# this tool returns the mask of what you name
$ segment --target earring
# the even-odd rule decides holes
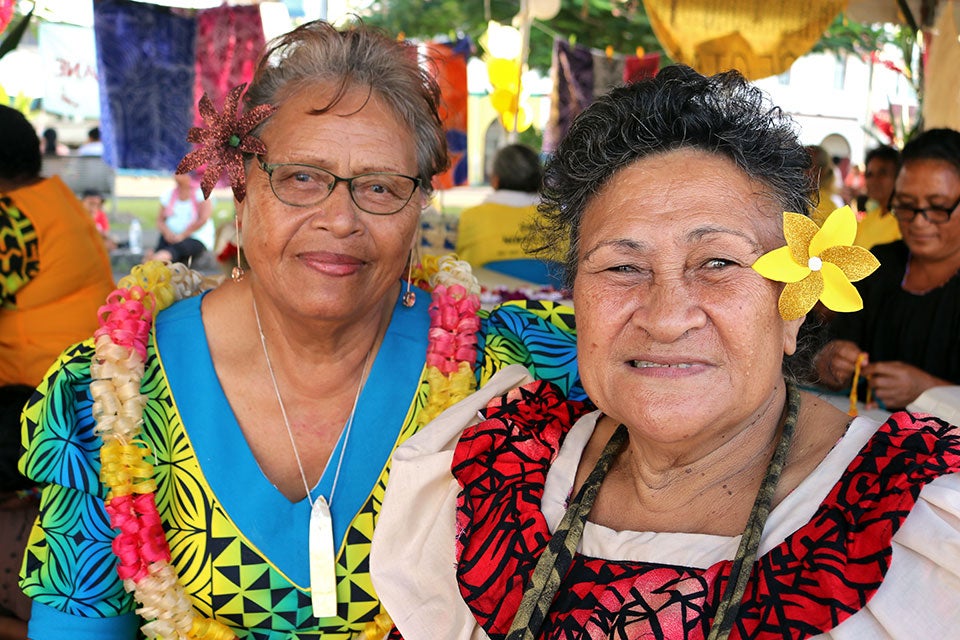
[[[245,276],[245,272],[241,265],[242,261],[241,238],[239,222],[239,217],[235,215],[235,230],[236,234],[235,241],[237,250],[236,259],[237,263],[233,268],[231,272],[231,278],[233,282],[239,282],[243,280]]]
[[[411,248],[411,253],[408,262],[408,275],[406,283],[406,290],[402,297],[402,303],[404,307],[409,308],[413,307],[416,301],[416,293],[412,289],[412,275],[414,258],[413,257],[413,251]]]

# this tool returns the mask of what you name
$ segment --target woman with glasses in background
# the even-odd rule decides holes
[[[839,316],[828,327],[831,339],[814,359],[822,383],[836,390],[851,385],[858,357],[874,396],[889,409],[903,408],[932,387],[960,384],[960,242],[960,132],[949,129],[933,129],[918,135],[904,147],[890,208],[898,222],[903,240],[873,247],[872,251],[880,262],[880,269],[871,277],[856,284],[865,302],[863,311]]]
[[[68,349],[25,411],[24,473],[45,486],[40,518],[29,541],[21,584],[33,601],[30,638],[134,639],[141,624],[147,637],[222,638],[379,637],[382,608],[370,582],[368,556],[393,450],[447,405],[460,399],[506,364],[519,363],[578,397],[572,310],[543,302],[479,313],[479,289],[462,262],[448,261],[432,293],[410,285],[420,210],[428,204],[432,178],[448,166],[446,139],[438,113],[439,90],[430,72],[418,66],[417,48],[359,24],[340,29],[315,21],[282,36],[265,53],[237,119],[238,87],[218,114],[210,101],[200,101],[207,128],[192,129],[189,140],[203,144],[180,164],[184,172],[205,161],[205,196],[225,166],[233,184],[242,250],[251,268],[205,294],[183,298],[157,315],[144,341],[134,335],[138,322],[113,323],[116,314],[140,312],[135,302],[113,302],[98,338]],[[180,291],[198,289],[184,266],[150,262],[139,268],[139,286],[172,277]],[[105,383],[123,378],[143,394],[145,407],[124,391],[120,413],[110,401],[93,404]],[[107,450],[127,410],[132,409],[132,431],[116,439],[121,460]],[[104,350],[118,351],[121,357],[103,372]],[[145,297],[127,285],[125,295],[135,301]],[[142,364],[128,346],[142,347]]]

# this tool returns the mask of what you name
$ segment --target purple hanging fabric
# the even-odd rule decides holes
[[[555,39],[554,44],[552,68],[554,79],[551,101],[551,115],[543,137],[543,152],[552,153],[568,130],[574,118],[593,101],[594,81],[593,56],[590,48],[573,45],[564,40]]]
[[[190,148],[185,138],[193,119],[196,23],[194,19],[178,15],[169,8],[124,0],[94,0],[94,17],[101,109],[101,130],[104,142],[104,158],[112,167],[172,171]]]

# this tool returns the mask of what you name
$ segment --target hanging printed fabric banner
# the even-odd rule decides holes
[[[542,148],[545,153],[553,153],[575,117],[593,101],[594,82],[593,53],[590,48],[574,45],[559,38],[554,40],[553,57],[551,71],[553,78],[553,88],[551,96],[551,111],[549,121],[544,131]]]
[[[847,4],[847,0],[684,0],[644,0],[644,5],[655,35],[673,61],[691,66],[701,73],[709,75],[735,68],[752,81],[787,71],[795,60],[809,51]]]
[[[205,94],[219,107],[230,90],[240,84],[249,84],[253,77],[258,59],[264,48],[265,42],[259,5],[241,5],[235,6],[223,5],[219,7],[198,12],[197,24],[195,104],[199,104],[199,98]],[[204,124],[198,110],[195,106],[194,125],[200,126]]]
[[[196,21],[179,15],[169,8],[125,0],[94,0],[94,19],[98,69],[100,77],[101,129],[103,137],[105,162],[115,167],[171,171],[191,148],[185,137],[193,121],[194,103]]]
[[[446,134],[451,163],[448,170],[434,179],[434,188],[443,189],[466,184],[468,179],[467,136],[467,101],[468,97],[467,76],[467,60],[471,53],[472,45],[469,39],[464,38],[452,43],[429,43],[423,45],[425,57],[430,60],[430,67],[434,72],[441,91],[441,104],[440,113]]]

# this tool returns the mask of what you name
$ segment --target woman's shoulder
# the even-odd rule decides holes
[[[585,402],[567,400],[561,389],[550,381],[536,380],[516,387],[504,394],[492,399],[480,413],[481,421],[464,429],[454,453],[452,468],[454,476],[465,486],[475,477],[484,475],[497,466],[521,464],[534,468],[545,475],[559,451],[565,436],[580,417],[593,408]]]
[[[22,416],[24,453],[20,461],[20,470],[26,476],[37,482],[70,486],[92,493],[102,492],[97,461],[100,439],[94,432],[93,401],[89,388],[91,381],[90,368],[95,352],[93,338],[67,348],[46,375],[25,407]]]
[[[500,304],[490,311],[481,313],[481,326],[478,338],[480,382],[482,383],[506,364],[522,364],[528,368],[534,378],[548,380],[558,385],[567,396],[574,399],[585,399],[586,395],[581,386],[577,367],[576,326],[572,307],[551,300],[522,300]]]

